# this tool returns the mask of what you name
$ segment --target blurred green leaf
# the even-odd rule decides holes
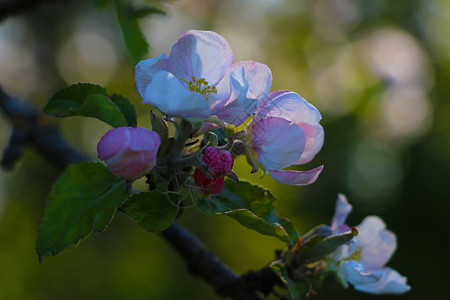
[[[156,14],[159,15],[166,15],[165,11],[155,6],[149,5],[145,6],[143,6],[138,8],[134,8],[133,12],[133,16],[136,18],[141,18],[147,16]]]
[[[270,264],[270,268],[275,272],[288,289],[290,294],[291,298],[295,300],[302,299],[309,299],[310,283],[303,280],[295,281],[290,278],[288,273],[289,273],[287,268],[284,264],[279,261],[275,261]]]
[[[86,238],[93,232],[97,233],[104,231],[111,220],[118,206],[126,200],[130,193],[124,192],[125,180],[114,177],[102,163],[78,163],[67,167],[63,174],[54,185],[50,194],[46,207],[46,211],[40,227],[36,248],[41,263],[46,256],[54,256],[69,247],[75,246],[82,240]]]
[[[237,183],[231,180],[226,180],[222,192],[199,201],[197,205],[204,212],[215,215],[227,215],[235,219],[244,226],[257,231],[263,234],[273,236],[291,245],[298,241],[299,235],[292,222],[287,219],[278,217],[272,203],[277,199],[266,190],[260,187],[244,181]]]
[[[96,118],[109,124],[114,127],[127,126],[133,125],[136,121],[136,114],[134,106],[130,103],[128,99],[122,96],[115,94],[110,99],[107,95],[106,90],[102,87],[97,85],[85,83],[81,83],[72,85],[58,92],[52,97],[44,108],[44,112],[51,116],[57,117],[80,116],[91,117]]]
[[[149,51],[149,45],[146,40],[141,30],[138,20],[138,17],[134,14],[135,10],[132,5],[121,0],[115,0],[117,17],[122,31],[125,44],[128,51],[131,57],[133,64],[137,64]]]
[[[129,198],[121,208],[121,210],[145,229],[151,232],[156,232],[164,230],[172,224],[178,212],[178,207],[179,195],[175,194],[164,194],[157,191],[149,192],[136,194],[129,197]]]

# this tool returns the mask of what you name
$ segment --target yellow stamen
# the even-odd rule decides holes
[[[184,78],[180,77],[180,81],[181,80],[186,83],[189,87],[190,91],[199,93],[206,97],[210,93],[217,93],[217,90],[215,86],[209,86],[209,85],[205,78],[196,79],[194,76],[191,76],[191,80],[185,80]]]

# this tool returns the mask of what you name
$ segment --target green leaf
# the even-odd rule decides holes
[[[132,126],[136,125],[137,121],[137,116],[135,108],[131,103],[129,99],[119,94],[113,94],[110,98],[112,102],[116,105],[124,116],[128,125],[128,126]]]
[[[46,207],[46,211],[40,227],[36,248],[41,263],[46,256],[54,256],[69,247],[75,246],[82,240],[86,238],[93,232],[97,233],[104,231],[111,220],[118,206],[126,200],[130,193],[124,192],[125,180],[114,177],[102,163],[78,163],[67,167],[65,171],[52,188]]]
[[[266,190],[260,187],[244,181],[237,183],[230,180],[226,180],[222,192],[199,201],[197,205],[204,212],[215,215],[227,215],[235,219],[244,226],[257,231],[263,234],[273,236],[291,245],[298,241],[299,235],[292,222],[287,219],[278,217],[272,203],[277,199]]]
[[[109,124],[114,127],[127,126],[133,125],[136,121],[136,112],[129,100],[119,95],[113,95],[110,100],[107,95],[106,91],[103,87],[96,85],[85,83],[81,83],[72,85],[58,92],[52,97],[44,108],[44,112],[51,116],[57,117],[80,116],[91,117],[96,118]]]
[[[295,300],[300,299],[308,299],[310,291],[310,283],[306,281],[302,280],[295,281],[289,277],[289,273],[287,268],[284,264],[279,261],[274,261],[269,266],[278,276],[288,289],[290,294],[291,298]]]
[[[142,32],[137,18],[134,13],[134,9],[131,5],[126,3],[122,0],[115,0],[116,7],[116,11],[118,20],[122,31],[125,44],[128,51],[134,64],[138,62],[148,53],[149,49],[149,45],[146,40]]]
[[[166,229],[172,224],[177,214],[178,210],[179,195],[175,194],[164,194],[157,191],[149,192],[136,194],[131,196],[120,209],[143,228],[151,232],[158,232]]]
[[[299,256],[299,261],[302,262],[311,263],[322,259],[334,251],[339,247],[349,242],[353,237],[357,235],[357,230],[353,226],[352,229],[346,232],[339,234],[329,236],[325,237],[319,235],[315,235],[309,238],[309,240],[304,246]]]

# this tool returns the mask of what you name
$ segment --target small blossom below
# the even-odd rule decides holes
[[[406,277],[402,276],[395,270],[384,266],[393,254],[397,246],[396,235],[387,229],[382,219],[376,216],[367,216],[357,228],[359,234],[347,244],[340,247],[333,253],[329,256],[328,269],[336,272],[341,281],[346,287],[348,282],[353,285],[356,290],[373,294],[401,294],[410,290],[410,286],[406,282]],[[352,207],[347,201],[344,195],[340,194],[337,199],[335,211],[332,221],[331,228],[334,234],[338,234],[348,230],[349,226],[344,223],[348,215],[351,211]]]

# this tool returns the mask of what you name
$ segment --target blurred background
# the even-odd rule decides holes
[[[448,292],[450,263],[448,238],[450,234],[450,101],[450,0],[377,1],[363,0],[200,0],[159,1],[133,1],[137,4],[151,4],[165,11],[167,15],[156,14],[141,18],[140,26],[151,48],[145,58],[157,56],[171,48],[181,34],[190,29],[214,30],[226,38],[234,52],[234,61],[253,60],[267,64],[273,72],[273,90],[286,89],[297,92],[321,111],[325,130],[325,144],[314,160],[300,169],[306,170],[324,163],[325,169],[315,184],[305,187],[287,187],[259,174],[250,175],[250,167],[239,158],[234,168],[241,179],[247,179],[272,189],[279,199],[277,205],[280,214],[292,219],[303,234],[316,224],[330,222],[338,192],[345,193],[355,209],[346,223],[357,226],[366,215],[379,215],[398,237],[398,249],[388,264],[407,277],[412,290],[402,296],[372,296],[341,287],[332,282],[314,299],[441,299]],[[39,265],[34,246],[47,195],[60,172],[28,148],[23,158],[12,171],[0,171],[0,299],[218,299],[213,290],[201,280],[191,276],[181,259],[159,236],[148,233],[119,213],[106,231]],[[135,56],[130,56],[123,39],[113,1],[83,1],[44,2],[31,12],[4,20],[0,25],[0,86],[9,94],[33,103],[40,111],[54,93],[72,83],[87,82],[103,85],[110,91],[123,94],[132,100],[138,110],[140,126],[149,127],[150,106],[141,104],[134,86]],[[207,216],[192,208],[186,210],[180,221],[238,273],[261,268],[273,259],[275,249],[283,249],[284,245],[274,238],[260,235],[241,226],[231,218]],[[96,144],[109,127],[97,120],[74,117],[54,121],[67,139],[86,154],[96,158]],[[5,149],[10,133],[10,125],[5,118],[0,118],[0,148]]]

